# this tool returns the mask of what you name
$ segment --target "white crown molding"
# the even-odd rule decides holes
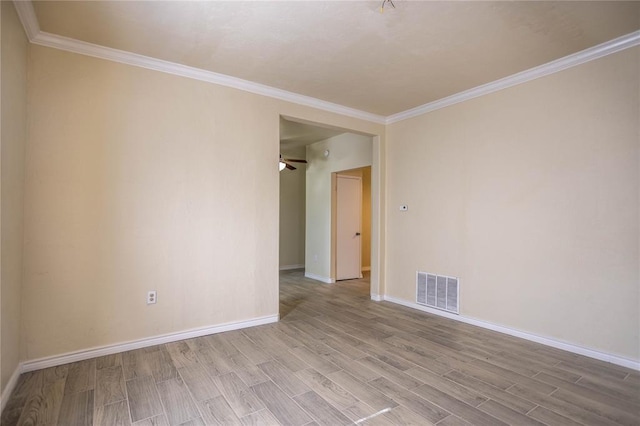
[[[211,83],[277,99],[334,113],[380,124],[385,124],[385,117],[311,97],[222,74],[124,51],[81,41],[74,39],[40,31],[31,41],[35,44],[121,63]]]
[[[602,352],[546,337],[540,336],[515,329],[480,320],[446,312],[431,308],[412,302],[386,295],[383,295],[384,300],[397,304],[454,320],[484,328],[538,343],[570,352],[640,371],[640,361],[625,358],[615,355]]]
[[[102,46],[78,40],[41,31],[31,0],[13,0],[21,22],[30,41],[35,44],[121,63],[220,85],[301,105],[380,124],[385,124],[385,117],[330,102],[230,76],[188,66]]]
[[[626,35],[547,63],[474,88],[404,111],[387,117],[386,124],[394,123],[424,114],[462,102],[533,80],[600,58],[640,44],[640,30]]]
[[[9,399],[17,384],[20,375],[22,370],[22,364],[18,364],[2,392],[0,398],[0,415],[1,415]]]
[[[35,44],[149,69],[216,84],[330,112],[380,124],[390,124],[411,118],[520,84],[564,70],[640,44],[640,30],[550,62],[474,88],[386,117],[349,107],[230,76],[106,47],[40,31],[36,15],[30,0],[13,0],[21,21],[30,41]]]
[[[151,337],[128,342],[88,349],[24,362],[21,369],[22,373],[66,364],[93,358],[147,347],[224,332],[273,323],[279,321],[279,315],[272,315],[270,316],[260,317],[247,320],[194,329]]]
[[[514,86],[570,68],[623,50],[640,44],[640,30],[629,34],[550,62],[477,87],[392,115],[386,117],[386,125],[411,118],[449,106]]]
[[[25,1],[15,0],[13,1],[18,15],[27,36],[30,41],[34,39],[40,31],[39,25],[31,0]]]

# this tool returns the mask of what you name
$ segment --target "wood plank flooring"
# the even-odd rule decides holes
[[[305,279],[301,271],[281,272],[279,323],[156,346],[23,374],[1,417],[1,425],[136,425],[140,426],[191,425],[470,425],[640,425],[640,372],[387,303],[370,301],[368,279],[354,280],[328,285]]]

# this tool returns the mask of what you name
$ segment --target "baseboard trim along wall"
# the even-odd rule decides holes
[[[384,300],[382,296],[378,294],[371,293],[371,300],[376,301],[380,301]]]
[[[21,373],[62,365],[69,363],[141,348],[214,334],[272,323],[279,321],[279,315],[271,315],[247,320],[188,330],[180,332],[167,334],[111,345],[83,350],[24,362],[21,369]]]
[[[327,277],[320,276],[312,273],[305,272],[305,277],[308,278],[323,282],[324,283],[332,284],[336,282],[334,279]]]
[[[540,336],[488,322],[446,312],[420,305],[416,303],[393,297],[384,294],[383,300],[451,319],[509,335],[521,338],[559,349],[618,365],[640,371],[640,362],[590,349],[545,337]]]
[[[11,395],[17,384],[20,375],[22,370],[22,364],[19,364],[14,371],[0,397],[0,415],[1,415]]]
[[[298,264],[296,265],[284,265],[279,267],[279,270],[283,271],[284,270],[288,270],[301,269],[305,267],[305,265],[303,264]]]

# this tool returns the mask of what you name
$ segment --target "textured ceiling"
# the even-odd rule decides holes
[[[111,1],[33,2],[42,31],[232,76],[385,116],[397,113],[539,65],[640,29],[640,2],[426,2],[395,0],[396,8],[379,13],[380,0],[373,1],[205,2],[166,1],[162,2]]]

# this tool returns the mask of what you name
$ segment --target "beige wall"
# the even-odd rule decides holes
[[[372,137],[349,133],[345,133],[307,146],[307,158],[308,162],[306,180],[306,238],[305,273],[324,279],[332,279],[331,272],[331,173],[368,166],[372,164],[373,146]],[[328,148],[330,155],[325,158],[324,153]]]
[[[296,170],[284,170],[279,174],[280,178],[280,234],[279,261],[280,267],[304,266],[305,244],[305,186],[306,164],[295,164]],[[286,158],[305,159],[306,153],[305,146],[280,152]]]
[[[382,126],[211,84],[33,45],[29,65],[30,118],[26,168],[24,301],[23,318],[26,330],[26,359],[32,359],[189,329],[278,314],[278,140],[280,115],[376,134],[385,132]],[[149,307],[145,303],[146,291],[158,290],[158,304]]]
[[[640,48],[636,47],[556,74],[388,126],[387,165],[387,295],[414,302],[416,269],[461,277],[460,308],[463,315],[631,359],[640,360],[639,175],[639,104]],[[400,203],[410,206],[407,212],[398,211]]]
[[[1,221],[1,273],[0,304],[1,342],[0,351],[1,388],[2,392],[20,362],[20,315],[22,270],[23,236],[24,153],[26,139],[27,99],[27,40],[12,2],[2,1],[1,6],[1,79],[0,83],[1,99],[1,166],[1,197],[0,201]]]

